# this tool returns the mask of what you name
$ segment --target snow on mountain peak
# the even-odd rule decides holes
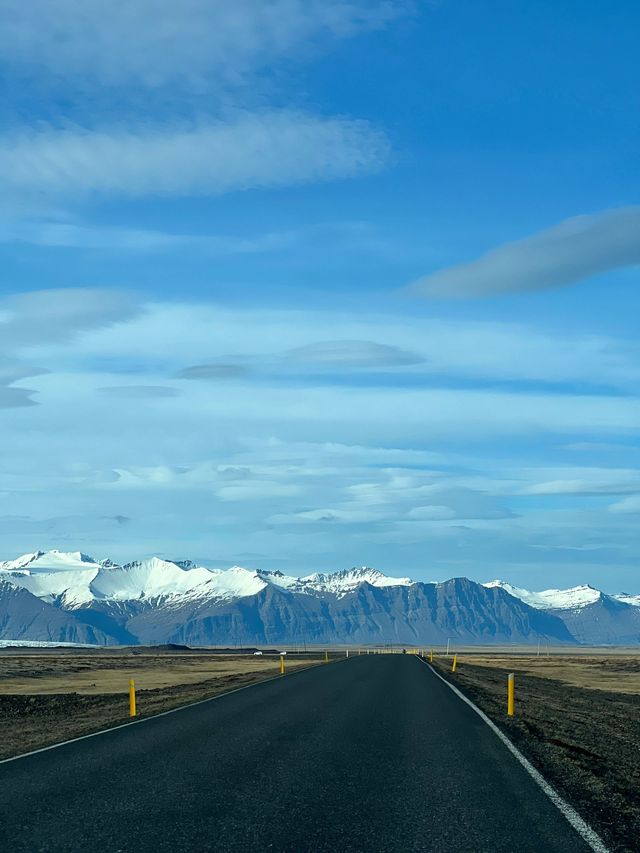
[[[37,551],[0,563],[0,575],[15,586],[22,587],[48,603],[59,603],[72,608],[87,606],[96,601],[164,601],[178,603],[187,600],[230,600],[256,595],[268,586],[295,594],[345,596],[364,583],[377,587],[411,586],[414,582],[409,577],[394,578],[368,566],[355,567],[330,573],[317,572],[304,577],[288,576],[279,571],[254,570],[235,565],[226,570],[205,568],[187,560],[167,560],[157,556],[120,565],[107,559],[97,560],[79,551],[67,552],[54,549],[47,551]],[[501,580],[494,580],[483,585],[488,588],[499,588],[535,608],[543,610],[566,610],[583,608],[600,600],[604,594],[587,584],[567,589],[549,589],[537,592],[518,587]],[[625,593],[611,597],[624,604],[640,606],[640,596]]]
[[[100,569],[100,564],[81,552],[64,552],[53,550],[45,552],[40,551],[24,555],[16,559],[0,563],[0,572],[5,573],[14,584],[23,588],[48,603],[52,603],[59,599],[72,606],[91,600],[89,585]]]
[[[234,566],[228,570],[212,573],[206,584],[206,592],[217,598],[224,599],[240,598],[258,594],[268,585],[257,571],[248,569],[238,566]]]
[[[589,585],[582,585],[567,589],[551,589],[535,592],[520,588],[500,580],[495,580],[482,585],[488,588],[501,588],[514,597],[518,598],[528,605],[537,609],[566,609],[581,608],[596,602],[601,598],[602,592]]]
[[[640,607],[640,595],[636,594],[621,593],[613,596],[613,598],[620,602],[634,606]]]
[[[64,571],[83,569],[99,565],[98,561],[81,552],[64,552],[55,549],[48,551],[41,551],[25,554],[15,559],[0,563],[0,570],[14,570],[27,569],[31,572],[41,572]]]
[[[207,581],[211,574],[209,570],[202,568],[183,568],[176,563],[156,557],[130,562],[121,567],[107,568],[102,567],[91,584],[91,592],[95,598],[121,601],[147,599],[179,595],[191,592],[194,588]]]
[[[353,568],[330,573],[315,573],[305,577],[300,580],[316,591],[329,592],[339,595],[344,595],[353,590],[360,584],[365,582],[377,587],[402,586],[409,586],[414,582],[408,578],[391,578],[370,567],[353,567]]]
[[[342,597],[357,588],[359,584],[368,583],[376,587],[407,586],[413,582],[408,578],[391,578],[370,567],[357,567],[331,573],[316,573],[306,577],[288,576],[279,571],[252,570],[237,565],[225,570],[204,568],[188,560],[168,560],[156,556],[119,565],[108,559],[97,560],[79,551],[67,552],[54,549],[26,554],[16,559],[0,563],[0,571],[7,579],[49,603],[59,603],[71,608],[89,606],[96,601],[156,601],[160,599],[177,604],[181,601],[202,599],[229,600],[255,595],[270,585],[287,592],[307,595],[330,594]]]

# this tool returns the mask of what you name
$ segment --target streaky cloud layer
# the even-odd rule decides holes
[[[135,198],[147,196],[206,196],[252,188],[278,187],[354,176],[382,168],[388,156],[389,147],[384,135],[364,121],[338,118],[326,119],[286,110],[254,114],[243,112],[228,121],[217,121],[195,127],[92,130],[77,128],[62,130],[28,131],[0,138],[0,180],[10,193],[69,199],[91,195]]]
[[[128,0],[105,4],[100,0],[32,0],[28,4],[15,0],[3,0],[3,27],[5,34],[0,47],[0,58],[18,68],[46,71],[67,79],[81,77],[83,85],[117,85],[128,82],[151,88],[183,80],[203,86],[237,83],[247,73],[256,71],[277,58],[297,53],[302,46],[317,38],[339,39],[382,26],[402,13],[407,4],[398,0],[269,0],[236,0],[232,2],[208,2],[201,0]]]

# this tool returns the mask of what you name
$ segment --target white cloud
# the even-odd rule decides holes
[[[165,303],[146,306],[144,314],[124,327],[107,329],[85,338],[81,343],[82,355],[112,359],[115,352],[125,362],[143,359],[149,364],[155,352],[163,368],[170,354],[172,373],[190,365],[237,364],[242,355],[242,365],[256,371],[287,369],[287,359],[282,355],[296,351],[318,356],[316,341],[324,341],[319,354],[338,358],[340,342],[359,341],[358,351],[351,350],[350,357],[385,356],[406,362],[395,367],[415,376],[444,378],[450,380],[471,379],[489,382],[505,381],[554,383],[580,383],[586,389],[593,385],[635,389],[640,379],[640,353],[637,342],[587,334],[567,334],[558,339],[526,324],[443,320],[362,311],[359,315],[317,310],[238,309],[204,303],[195,305]],[[158,354],[157,339],[165,341],[162,352]]]
[[[29,132],[0,138],[0,180],[8,194],[70,199],[86,196],[121,196],[125,197],[199,195],[205,196],[252,188],[267,188],[349,177],[379,169],[387,159],[388,145],[384,137],[365,122],[339,118],[325,119],[288,111],[255,114],[242,113],[227,121],[189,128],[92,131],[78,128]]]
[[[62,220],[17,219],[0,221],[0,242],[29,244],[47,248],[73,248],[99,250],[113,250],[144,253],[168,251],[176,249],[196,249],[211,255],[248,255],[272,252],[289,248],[302,239],[304,233],[300,230],[269,232],[249,237],[241,237],[229,234],[181,234],[155,230],[118,227],[95,227]]]
[[[154,399],[161,399],[178,396],[180,391],[172,387],[159,385],[119,385],[101,387],[96,389],[101,393],[120,398],[137,400]]]
[[[458,265],[429,274],[415,283],[411,289],[416,295],[444,298],[480,297],[506,293],[542,289],[568,285],[603,272],[640,263],[640,207],[635,206],[567,219],[556,226],[527,238],[500,246],[474,261]]]
[[[527,495],[610,495],[632,493],[640,490],[640,471],[633,469],[595,468],[581,468],[576,467],[560,469],[530,469],[524,473],[530,477],[537,477],[538,481],[524,487],[520,493]],[[540,481],[539,478],[546,475],[554,478]]]
[[[253,480],[251,481],[243,481],[223,486],[216,490],[217,497],[224,502],[236,501],[259,501],[295,497],[301,494],[302,489],[299,485],[292,483],[282,483],[266,480]]]
[[[193,85],[219,85],[239,83],[248,72],[255,72],[278,57],[309,49],[318,38],[344,38],[360,31],[382,26],[401,13],[406,4],[400,0],[236,0],[232,2],[213,0],[117,0],[31,0],[26,4],[20,0],[3,0],[1,59],[34,74],[49,73],[82,80],[82,86],[134,83],[152,87],[183,80]]]
[[[563,446],[563,449],[574,452],[583,453],[621,452],[628,453],[634,449],[628,445],[602,442],[575,442]]]
[[[640,514],[640,494],[635,494],[613,504],[609,508],[610,512],[623,515],[630,514]]]
[[[452,519],[456,517],[456,512],[451,507],[443,505],[426,505],[412,508],[406,516],[410,519],[415,519],[421,521],[425,520],[430,521],[439,521]]]
[[[305,365],[333,368],[376,368],[401,367],[420,363],[424,359],[419,355],[399,347],[363,340],[333,340],[314,343],[285,352],[285,359]]]
[[[19,349],[35,344],[42,346],[67,340],[81,331],[105,328],[117,323],[133,319],[142,310],[134,294],[114,288],[61,288],[26,292],[6,297],[0,301],[0,349],[9,349],[12,355]]]
[[[389,515],[368,510],[343,508],[324,508],[292,513],[275,514],[267,519],[269,524],[288,526],[293,525],[313,525],[330,523],[345,524],[370,524],[384,519]]]
[[[288,434],[306,424],[298,439],[358,443],[364,421],[371,441],[378,443],[448,437],[456,441],[471,437],[554,435],[578,439],[632,435],[640,422],[640,411],[633,397],[601,394],[549,393],[533,389],[501,390],[493,385],[494,378],[511,375],[514,363],[523,365],[522,375],[542,375],[544,360],[551,371],[558,369],[551,341],[522,340],[520,352],[513,352],[507,369],[493,358],[483,361],[483,348],[473,345],[479,330],[480,338],[492,336],[494,347],[506,351],[515,334],[507,327],[502,341],[499,326],[461,323],[436,324],[420,320],[362,315],[354,320],[334,313],[227,309],[202,304],[145,306],[145,311],[122,322],[113,322],[131,308],[116,302],[111,320],[100,295],[87,294],[89,315],[83,317],[82,293],[64,291],[60,309],[51,294],[51,315],[45,310],[46,297],[34,297],[37,310],[28,324],[24,318],[14,329],[15,355],[56,371],[58,376],[39,377],[32,383],[44,396],[73,400],[102,386],[120,384],[113,377],[139,365],[129,382],[138,385],[161,384],[187,365],[200,365],[208,377],[214,367],[238,364],[238,346],[251,346],[254,355],[241,361],[252,373],[226,376],[223,396],[205,382],[183,382],[181,403],[176,402],[176,415],[182,418],[186,407],[203,419],[215,418],[217,422],[270,425],[271,434],[278,434],[277,425],[285,425]],[[415,381],[399,385],[309,382],[301,394],[298,374],[288,379],[278,355],[327,336],[329,330],[341,340],[368,340],[420,354],[425,362],[404,367]],[[489,383],[489,388],[447,386],[429,381],[433,372],[454,378],[479,375]],[[625,383],[634,368],[621,357],[622,371],[611,365],[593,368],[599,380],[610,369],[609,381]],[[106,370],[80,378],[86,363],[108,365]],[[66,331],[54,347],[52,336],[68,326],[76,332],[71,339]],[[575,371],[583,377],[588,365],[576,364]],[[560,353],[574,341],[559,342]],[[248,375],[256,378],[247,394]],[[59,323],[49,322],[58,310]],[[574,364],[565,369],[570,377]],[[24,326],[25,340],[18,336]],[[555,475],[547,479],[568,479]]]
[[[581,488],[599,494],[635,488],[638,480],[630,465],[617,469],[553,465],[522,467],[527,458],[567,459],[559,444],[633,439],[640,424],[637,402],[631,396],[502,390],[492,378],[504,369],[497,359],[482,361],[487,387],[443,381],[442,376],[477,376],[473,341],[490,339],[505,352],[517,337],[512,327],[389,315],[223,308],[209,303],[141,305],[132,297],[90,290],[14,297],[0,306],[0,319],[11,322],[12,361],[0,362],[0,377],[35,389],[40,407],[2,409],[3,440],[13,451],[0,468],[0,488],[17,515],[48,519],[54,495],[57,516],[65,520],[41,544],[54,545],[78,535],[72,524],[87,504],[95,508],[96,520],[81,527],[89,543],[109,553],[103,538],[117,539],[117,523],[97,519],[130,517],[126,534],[132,551],[172,549],[188,535],[192,554],[205,554],[215,540],[217,553],[234,554],[239,550],[287,556],[290,569],[298,558],[307,570],[332,564],[376,562],[411,554],[413,563],[443,575],[453,553],[467,568],[490,554],[503,566],[537,544],[549,547],[538,556],[603,544],[602,560],[609,560],[614,546],[623,562],[634,549],[633,515],[581,500]],[[284,371],[282,353],[329,340],[375,342],[420,355],[425,361],[397,366],[401,381],[381,381],[354,368],[355,385],[346,368],[334,384],[310,366],[309,376]],[[250,372],[218,382],[167,380],[187,365],[234,364],[233,356],[245,348],[254,355],[237,356]],[[553,367],[553,342],[533,331],[513,359],[540,371],[541,351]],[[537,507],[554,507],[563,488],[562,506],[599,508],[599,514],[537,513]],[[149,397],[164,387],[179,388],[180,396]],[[51,371],[27,377],[28,368],[18,358]],[[430,369],[437,358],[438,380],[432,383]],[[565,371],[588,369],[572,361]],[[487,577],[499,570],[488,560]],[[19,548],[17,531],[10,546]]]

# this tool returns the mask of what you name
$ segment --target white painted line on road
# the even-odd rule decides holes
[[[73,743],[143,723],[196,706],[217,700],[238,692],[270,682],[283,680],[281,676],[277,676],[248,684],[223,693],[165,711],[105,729],[53,744],[25,753],[0,760],[0,765],[11,762]],[[288,678],[311,669],[325,666],[321,663],[296,669],[290,672],[287,677]],[[336,659],[335,662],[343,659]]]
[[[463,701],[474,710],[499,738],[551,801],[559,810],[570,824],[595,853],[611,853],[599,836],[584,820],[571,805],[566,802],[551,785],[492,720],[477,706],[460,691],[456,686],[452,684],[439,673],[425,660],[418,658]]]

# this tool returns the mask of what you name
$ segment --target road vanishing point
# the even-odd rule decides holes
[[[363,655],[301,671],[169,713],[0,764],[0,847],[7,851],[91,851],[95,853],[137,853],[222,851],[236,853],[267,851],[347,853],[432,851],[439,853],[583,853],[591,849],[486,723],[417,657],[410,655]]]

